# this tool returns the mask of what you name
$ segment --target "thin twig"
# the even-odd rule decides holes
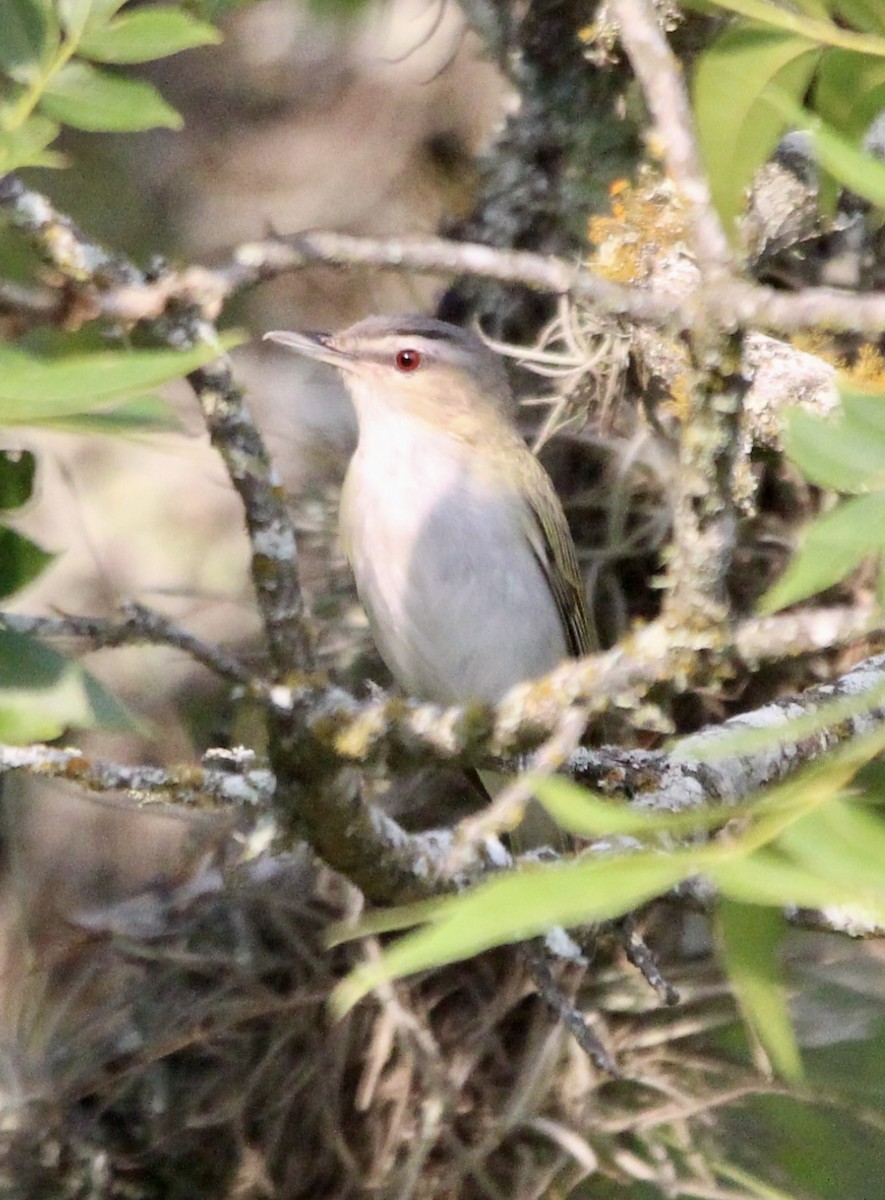
[[[122,620],[71,615],[41,616],[0,612],[0,627],[24,634],[52,640],[70,638],[87,641],[93,649],[107,648],[143,643],[167,646],[181,651],[220,677],[255,692],[269,692],[270,684],[252,677],[240,661],[216,647],[204,642],[162,615],[138,603],[121,604]]]
[[[661,155],[672,179],[689,206],[695,256],[703,279],[707,282],[734,271],[733,257],[723,229],[714,208],[708,180],[702,165],[693,130],[694,122],[684,83],[683,69],[667,42],[651,0],[610,0],[611,8],[620,28],[620,39],[641,86],[654,121]]]
[[[280,484],[242,394],[233,379],[227,359],[220,353],[214,362],[188,376],[200,403],[213,443],[220,452],[243,506],[252,551],[251,574],[267,637],[267,647],[275,674],[280,678],[296,669],[309,669],[312,661],[311,639],[305,616],[298,574],[295,536]],[[82,288],[93,298],[104,293],[126,294],[152,286],[135,266],[87,237],[67,216],[59,212],[46,197],[25,187],[16,176],[0,179],[0,209],[38,252],[71,283]],[[157,289],[164,306],[143,321],[151,336],[177,349],[201,343],[216,346],[219,339],[210,318],[215,315],[216,295],[211,302],[192,290],[185,298],[162,285]]]

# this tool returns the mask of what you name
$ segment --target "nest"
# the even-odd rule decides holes
[[[205,870],[175,890],[158,888],[80,918],[71,944],[40,972],[25,976],[15,1047],[5,1063],[6,1104],[0,1131],[0,1192],[15,1200],[259,1197],[513,1198],[537,1197],[554,1187],[564,1195],[585,1177],[652,1178],[662,1171],[661,1146],[671,1174],[685,1175],[672,1130],[699,1117],[718,1095],[766,1086],[743,1068],[701,1053],[702,1033],[734,1018],[730,999],[702,965],[692,967],[692,998],[676,1010],[662,1010],[642,980],[605,955],[588,975],[574,965],[560,967],[559,985],[588,1007],[588,1019],[620,1062],[622,1080],[600,1073],[540,1001],[515,949],[503,949],[392,988],[333,1024],[327,1002],[334,982],[367,952],[364,944],[326,948],[327,924],[352,908],[353,894],[341,881],[298,856],[239,867],[229,876]]]

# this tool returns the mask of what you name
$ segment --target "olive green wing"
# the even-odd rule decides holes
[[[585,586],[579,569],[573,540],[559,499],[546,472],[527,450],[527,465],[532,486],[528,488],[524,518],[526,535],[557,604],[570,654],[576,657],[584,656],[597,648],[597,641],[588,610]]]

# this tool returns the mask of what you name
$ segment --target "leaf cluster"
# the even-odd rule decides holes
[[[832,204],[836,182],[879,206],[885,205],[885,164],[863,150],[863,137],[885,105],[885,8],[875,0],[799,0],[788,8],[769,0],[715,0],[712,6],[737,16],[698,58],[693,77],[693,99],[699,139],[716,206],[728,229],[733,230],[755,171],[768,159],[787,129],[803,129],[811,141],[812,157],[832,183],[823,190]],[[709,10],[710,4],[694,5]]]
[[[218,30],[178,7],[159,5],[128,11],[127,0],[0,0],[0,175],[25,166],[59,166],[63,160],[52,147],[63,124],[87,131],[137,131],[157,127],[180,128],[182,119],[149,82],[127,76],[119,67],[156,60],[191,48],[220,41]]]

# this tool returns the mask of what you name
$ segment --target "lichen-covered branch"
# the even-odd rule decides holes
[[[252,550],[252,577],[267,637],[267,647],[275,674],[282,677],[292,669],[310,667],[311,645],[298,575],[295,535],[278,479],[239,388],[235,385],[227,360],[221,353],[215,362],[193,373],[189,379],[199,399],[212,441],[223,457],[232,482],[242,502]],[[59,213],[45,197],[26,188],[15,176],[0,179],[0,208],[38,253],[92,301],[107,292],[118,295],[152,286],[134,266],[86,237],[66,215]],[[217,345],[217,333],[193,292],[173,296],[159,288],[159,295],[165,298],[162,308],[141,321],[151,337],[179,349],[202,342]]]
[[[124,791],[139,799],[162,798],[190,807],[230,807],[266,810],[272,799],[275,781],[272,772],[256,761],[254,755],[241,751],[235,755],[234,769],[228,771],[200,765],[165,768],[140,765],[133,766],[90,760],[77,748],[32,744],[25,746],[0,745],[0,776],[10,771],[21,770],[40,778],[62,779],[94,792]]]
[[[93,649],[140,644],[164,645],[181,651],[219,677],[257,692],[268,693],[270,685],[252,676],[236,658],[194,636],[167,618],[140,604],[127,603],[121,605],[122,617],[116,620],[83,616],[34,616],[26,614],[0,612],[0,627],[24,634],[50,640],[71,638],[86,642]]]

